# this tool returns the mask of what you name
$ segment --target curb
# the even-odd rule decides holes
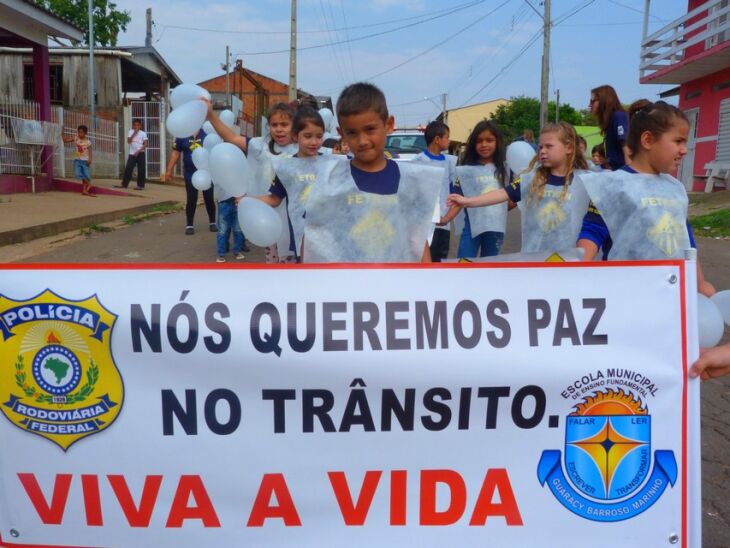
[[[173,206],[180,202],[176,200],[165,200],[159,202],[123,209],[87,215],[23,228],[0,232],[0,246],[22,243],[36,239],[54,235],[64,232],[80,229],[90,225],[99,224],[115,221],[129,215],[137,215],[151,212],[161,206]]]

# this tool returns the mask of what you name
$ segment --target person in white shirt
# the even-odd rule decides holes
[[[132,128],[128,135],[127,141],[129,145],[129,152],[121,185],[114,185],[120,188],[127,188],[130,182],[135,166],[137,169],[137,183],[136,190],[143,190],[145,185],[146,170],[145,151],[148,145],[148,140],[147,135],[142,129],[142,121],[139,119],[135,119],[132,124]]]

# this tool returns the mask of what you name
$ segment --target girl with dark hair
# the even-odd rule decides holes
[[[632,159],[631,164],[616,171],[581,175],[582,180],[606,227],[605,237],[613,240],[609,260],[642,260],[683,259],[687,249],[696,247],[691,228],[687,220],[688,200],[684,185],[670,174],[676,171],[682,158],[687,152],[689,124],[685,114],[677,108],[662,101],[654,103],[641,99],[630,107],[630,127],[627,143]],[[714,287],[704,280],[698,261],[698,290],[708,296],[715,292]]]

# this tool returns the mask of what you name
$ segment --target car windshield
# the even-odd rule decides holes
[[[426,143],[424,135],[420,134],[392,134],[387,137],[386,148],[392,151],[406,153],[419,153],[426,149]]]

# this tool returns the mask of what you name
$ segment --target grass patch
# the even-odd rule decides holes
[[[80,233],[85,236],[89,236],[95,233],[102,233],[114,231],[112,227],[102,225],[94,224],[90,225],[90,226],[80,229]]]
[[[165,215],[175,213],[184,210],[184,204],[180,203],[173,204],[156,204],[149,212],[137,215],[129,215],[121,217],[122,222],[130,226],[159,215]]]
[[[695,235],[707,237],[730,237],[730,209],[723,209],[703,215],[691,219],[691,224]]]

